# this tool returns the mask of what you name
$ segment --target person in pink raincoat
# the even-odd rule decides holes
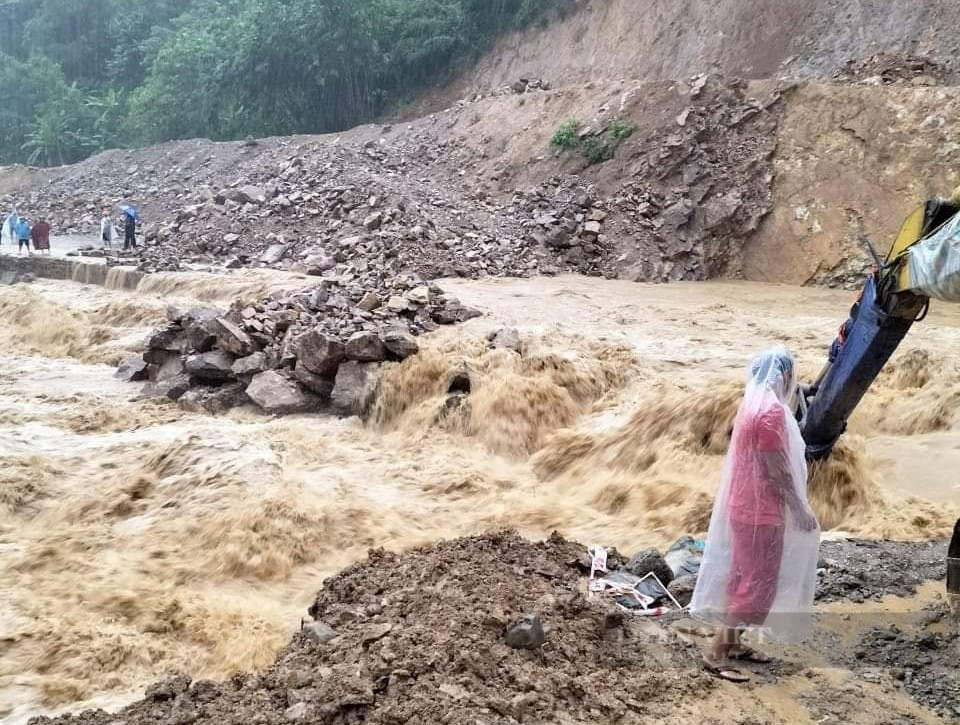
[[[776,348],[760,354],[751,362],[746,392],[735,420],[724,478],[716,496],[702,564],[691,604],[692,615],[720,628],[704,656],[705,667],[714,674],[732,681],[747,681],[750,677],[736,669],[734,661],[770,662],[769,658],[744,644],[743,634],[751,631],[757,640],[798,641],[810,632],[819,545],[819,525],[807,501],[807,471],[804,442],[788,401],[796,394],[795,361],[785,348]]]

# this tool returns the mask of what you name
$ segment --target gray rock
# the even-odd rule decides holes
[[[338,636],[336,631],[322,621],[316,621],[305,624],[302,631],[313,641],[318,644],[325,644]]]
[[[379,229],[382,223],[383,217],[382,212],[373,212],[363,219],[363,226],[369,231],[373,231]]]
[[[348,340],[345,347],[347,359],[363,362],[379,362],[386,359],[386,349],[383,341],[374,332],[363,331],[353,334]]]
[[[168,320],[185,328],[189,325],[201,321],[212,320],[224,313],[220,310],[212,307],[189,307],[177,305],[169,305],[166,312]]]
[[[245,404],[247,400],[243,385],[239,383],[235,383],[217,388],[205,386],[194,387],[185,392],[178,400],[179,405],[185,410],[197,413],[219,414],[235,407]]]
[[[546,641],[546,636],[539,617],[536,613],[526,613],[506,629],[504,635],[507,644],[511,647],[518,649],[539,649]]]
[[[516,328],[502,328],[493,335],[491,342],[495,348],[500,348],[509,349],[519,353],[521,350],[521,340],[519,332]]]
[[[299,361],[311,372],[317,375],[328,377],[334,376],[340,363],[345,359],[345,349],[341,341],[315,330],[300,337],[297,344]]]
[[[649,548],[640,552],[631,558],[624,567],[626,571],[638,577],[642,577],[651,572],[656,575],[665,587],[675,578],[673,572],[659,551],[654,548]]]
[[[265,191],[260,187],[252,185],[246,185],[230,191],[226,197],[241,204],[249,203],[259,205],[265,203],[267,199]]]
[[[160,366],[156,376],[156,381],[163,381],[184,375],[187,372],[184,360],[180,355],[175,354],[169,356]]]
[[[184,338],[187,352],[203,353],[212,350],[216,344],[217,340],[217,332],[214,319],[197,319],[190,321],[185,321],[185,329]]]
[[[375,292],[367,292],[361,300],[357,303],[357,307],[362,310],[369,312],[372,312],[382,306],[382,300]]]
[[[235,360],[232,367],[233,374],[238,377],[254,375],[265,370],[268,362],[266,354],[261,351]]]
[[[309,707],[306,702],[299,702],[287,708],[284,712],[284,718],[288,721],[293,722],[297,722],[306,720],[309,713]]]
[[[174,324],[153,333],[148,339],[147,344],[148,348],[155,350],[161,350],[181,353],[186,352],[185,334],[181,326]]]
[[[312,276],[320,276],[324,272],[334,268],[336,265],[336,261],[332,256],[324,255],[313,255],[306,258],[302,264],[302,268],[305,274]]]
[[[223,240],[225,244],[232,245],[236,243],[240,240],[240,235],[235,233],[228,233],[223,236]]]
[[[191,355],[186,360],[186,369],[195,378],[207,381],[220,381],[229,379],[233,377],[232,367],[234,360],[232,356],[222,350],[216,350],[209,352]]]
[[[286,244],[273,244],[260,256],[260,261],[265,264],[275,264],[281,261],[286,254],[288,247]]]
[[[424,286],[420,286],[414,288],[408,292],[406,296],[408,300],[416,304],[421,305],[429,304],[431,295],[428,287]]]
[[[249,398],[266,412],[277,414],[282,414],[306,412],[317,408],[320,402],[316,397],[305,392],[295,381],[288,378],[275,371],[267,371],[254,376],[246,391]]]
[[[218,317],[213,322],[213,327],[220,347],[238,357],[245,357],[251,355],[256,349],[256,345],[250,335],[237,325],[225,317]]]
[[[144,398],[165,398],[176,401],[180,399],[190,388],[190,378],[188,374],[182,373],[183,374],[163,379],[159,379],[155,382],[145,386],[143,393]]]
[[[361,631],[361,643],[365,645],[376,641],[386,636],[393,628],[392,623],[378,623],[368,625]]]
[[[602,230],[602,226],[600,222],[596,221],[587,221],[584,225],[584,234],[596,236],[600,234]]]
[[[126,382],[141,381],[147,379],[148,375],[148,363],[140,356],[125,359],[119,366],[114,376]]]
[[[386,350],[401,360],[416,354],[419,352],[419,344],[414,336],[404,329],[400,328],[389,329],[381,333],[381,339]]]
[[[410,309],[410,303],[406,298],[397,295],[390,297],[387,303],[387,308],[391,311],[399,314]]]
[[[249,399],[245,391],[245,385],[242,383],[238,383],[227,384],[213,390],[204,402],[204,406],[207,411],[213,414],[219,414],[248,403]]]
[[[366,417],[375,398],[379,387],[382,372],[380,364],[350,361],[341,364],[337,372],[331,397],[331,403],[334,411],[344,415],[358,415],[362,417]]]
[[[697,575],[687,575],[676,578],[667,585],[668,590],[679,603],[682,606],[686,606],[690,603],[697,580]]]
[[[284,717],[287,721],[294,722],[298,722],[306,720],[309,713],[309,705],[305,702],[300,702],[291,706],[284,711]]]
[[[318,375],[307,369],[303,364],[302,360],[298,360],[294,370],[294,377],[301,385],[311,392],[319,396],[322,401],[328,401],[331,394],[334,382],[332,378]]]

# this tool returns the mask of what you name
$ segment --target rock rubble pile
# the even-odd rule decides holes
[[[171,398],[188,410],[218,413],[251,401],[268,413],[283,414],[324,410],[342,414],[363,414],[373,398],[383,362],[403,360],[419,351],[417,336],[440,326],[463,322],[481,314],[446,295],[436,286],[410,276],[398,276],[391,284],[370,288],[336,279],[325,279],[319,284],[294,293],[279,293],[252,304],[238,302],[228,309],[168,307],[168,324],[150,335],[144,355],[122,362],[117,376],[130,381],[147,380],[144,396]]]

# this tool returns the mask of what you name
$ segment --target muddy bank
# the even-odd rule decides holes
[[[757,669],[761,687],[742,690],[704,675],[697,664],[698,649],[687,635],[692,625],[673,616],[662,621],[635,617],[587,594],[581,562],[587,550],[556,535],[541,543],[530,543],[509,532],[444,542],[399,555],[380,550],[325,582],[309,612],[314,621],[305,625],[266,671],[217,683],[178,678],[149,687],[145,699],[114,715],[94,711],[73,718],[39,719],[31,722],[94,725],[114,723],[295,723],[448,723],[587,722],[670,723],[705,722],[704,702],[726,722],[783,721],[763,688],[821,676],[803,652],[785,649],[774,667]],[[832,707],[849,706],[856,697],[875,697],[883,709],[856,722],[936,722],[935,716],[912,699],[928,702],[917,688],[883,690],[873,684],[882,681],[883,652],[891,640],[870,630],[854,646],[838,644],[830,656],[835,663],[847,656],[852,670],[860,660],[875,666],[869,677],[847,671],[848,686]],[[523,615],[536,615],[545,634],[529,648],[507,633]],[[797,707],[795,722],[809,722],[825,708],[812,700]],[[938,693],[937,708],[949,713],[960,701],[949,699],[949,687]],[[947,632],[930,649],[949,652],[955,633]],[[890,554],[908,558],[913,552],[893,543],[884,547]],[[837,542],[828,548],[839,558],[854,544]],[[892,591],[881,586],[878,595]]]

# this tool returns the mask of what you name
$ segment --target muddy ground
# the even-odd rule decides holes
[[[740,688],[705,675],[697,664],[702,632],[680,613],[657,620],[633,616],[585,593],[584,548],[555,535],[538,544],[507,532],[444,542],[401,554],[372,550],[368,559],[327,580],[309,610],[313,618],[265,671],[216,683],[177,677],[148,688],[145,699],[115,714],[94,711],[74,717],[32,720],[32,724],[135,725],[178,723],[591,723],[690,723],[833,722],[920,723],[960,717],[960,676],[955,669],[958,635],[942,599],[927,592],[928,605],[918,611],[897,613],[819,612],[816,642],[805,647],[777,649],[778,659],[772,666],[753,665],[754,683]],[[546,633],[544,645],[530,650],[508,646],[504,632],[525,613],[537,613]],[[872,541],[871,551],[881,560],[914,561],[919,547],[944,556],[945,542],[907,545]],[[823,555],[846,565],[865,564],[861,541],[828,542]],[[767,691],[774,686],[799,693],[790,720]],[[871,590],[875,595],[906,594],[913,588],[891,575],[887,584],[878,577]],[[822,578],[819,597],[827,600],[844,591],[844,584]],[[865,698],[877,705],[864,713]]]

